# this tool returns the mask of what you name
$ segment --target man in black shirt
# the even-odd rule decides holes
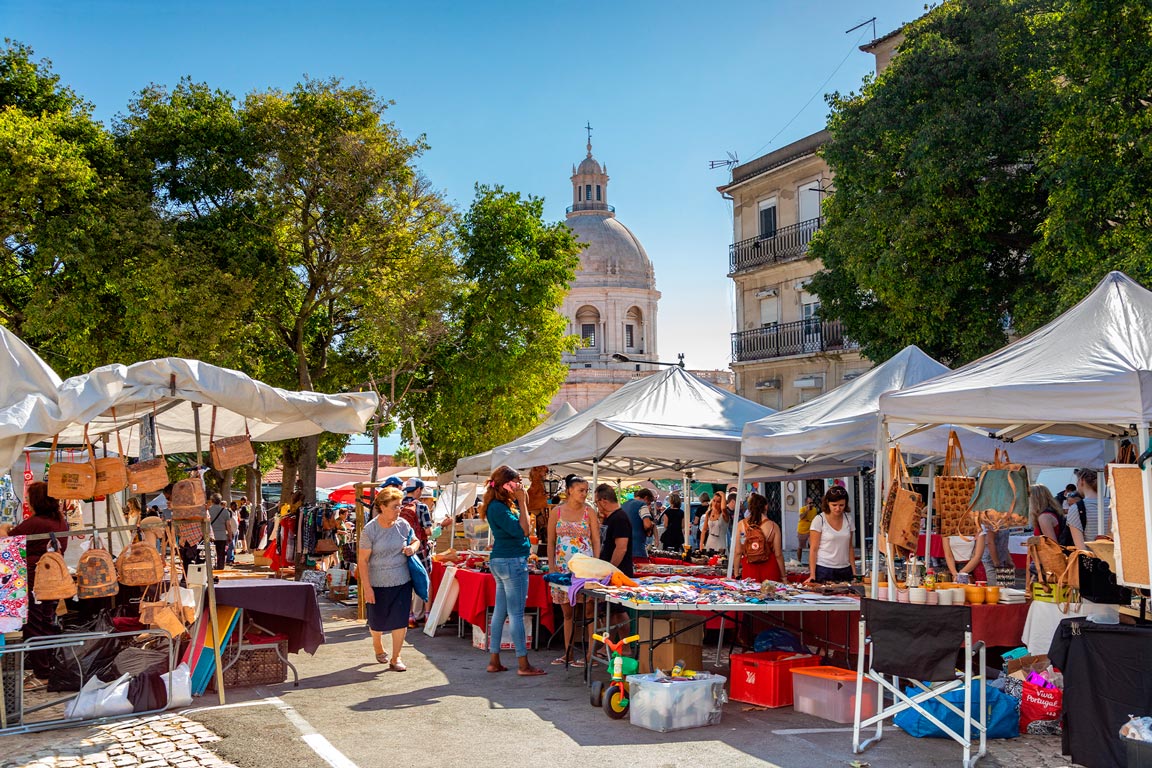
[[[619,504],[615,488],[608,484],[600,484],[595,491],[595,504],[602,522],[601,548],[599,559],[612,563],[630,578],[634,576],[634,570],[632,552],[632,544],[634,533],[630,520]]]

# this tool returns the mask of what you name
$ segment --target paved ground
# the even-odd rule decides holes
[[[663,734],[651,732],[609,718],[590,706],[579,673],[551,667],[548,677],[526,678],[485,673],[486,656],[448,630],[435,638],[411,633],[412,647],[405,651],[408,673],[389,672],[372,658],[366,631],[343,610],[325,601],[327,644],[313,657],[294,657],[302,677],[299,689],[288,684],[229,692],[229,706],[217,709],[214,694],[197,700],[198,707],[184,713],[98,728],[8,737],[0,744],[0,766],[128,768],[204,768],[286,766],[294,768],[352,768],[397,763],[414,768],[466,765],[472,768],[576,764],[667,766],[774,766],[796,768],[860,765],[929,768],[957,765],[961,750],[951,741],[914,739],[896,730],[862,756],[851,755],[851,728],[786,710],[748,710],[743,704],[729,703],[718,726]],[[1059,753],[1059,737],[1027,737],[993,743],[982,766],[1012,768],[1053,768],[1070,765]],[[542,652],[533,656],[542,663],[551,657]]]

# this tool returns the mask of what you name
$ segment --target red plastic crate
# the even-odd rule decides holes
[[[793,705],[793,682],[790,670],[794,668],[819,666],[821,662],[818,656],[779,651],[768,651],[755,653],[733,654],[730,658],[730,700],[768,707],[783,707]]]

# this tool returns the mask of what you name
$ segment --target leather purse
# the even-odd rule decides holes
[[[88,460],[84,462],[53,461],[48,468],[48,496],[61,500],[69,499],[80,500],[93,498],[96,484],[96,470],[92,460],[93,452],[85,434],[85,442],[88,453]],[[51,455],[56,456],[59,436],[57,435],[52,441]]]
[[[210,458],[214,469],[221,472],[241,466],[250,465],[256,460],[247,424],[245,419],[245,435],[215,439],[214,435],[217,407],[213,406],[210,434]]]
[[[137,462],[128,466],[129,490],[132,495],[138,495],[160,491],[168,485],[169,481],[166,461],[160,439],[160,432],[158,424],[155,431],[157,447],[155,458]],[[153,412],[155,418],[155,406]]]
[[[95,480],[94,496],[105,496],[119,492],[127,488],[129,483],[123,447],[121,442],[119,429],[116,429],[116,436],[118,455],[114,457],[94,458]],[[115,411],[113,407],[112,414],[115,423]],[[87,441],[87,427],[84,434]]]

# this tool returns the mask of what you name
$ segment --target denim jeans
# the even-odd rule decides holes
[[[1009,545],[1010,532],[1007,528],[992,532],[988,532],[985,536],[995,536],[995,544],[1000,562],[995,564],[992,559],[990,548],[986,547],[982,556],[982,563],[985,567],[986,581],[989,586],[998,586],[996,570],[997,566],[1014,564],[1008,549]],[[1012,586],[1008,584],[999,586]]]
[[[502,558],[489,560],[490,569],[496,583],[496,598],[488,633],[489,653],[498,653],[506,616],[510,619],[510,626],[516,657],[523,657],[527,655],[524,617],[529,579],[527,558]]]

